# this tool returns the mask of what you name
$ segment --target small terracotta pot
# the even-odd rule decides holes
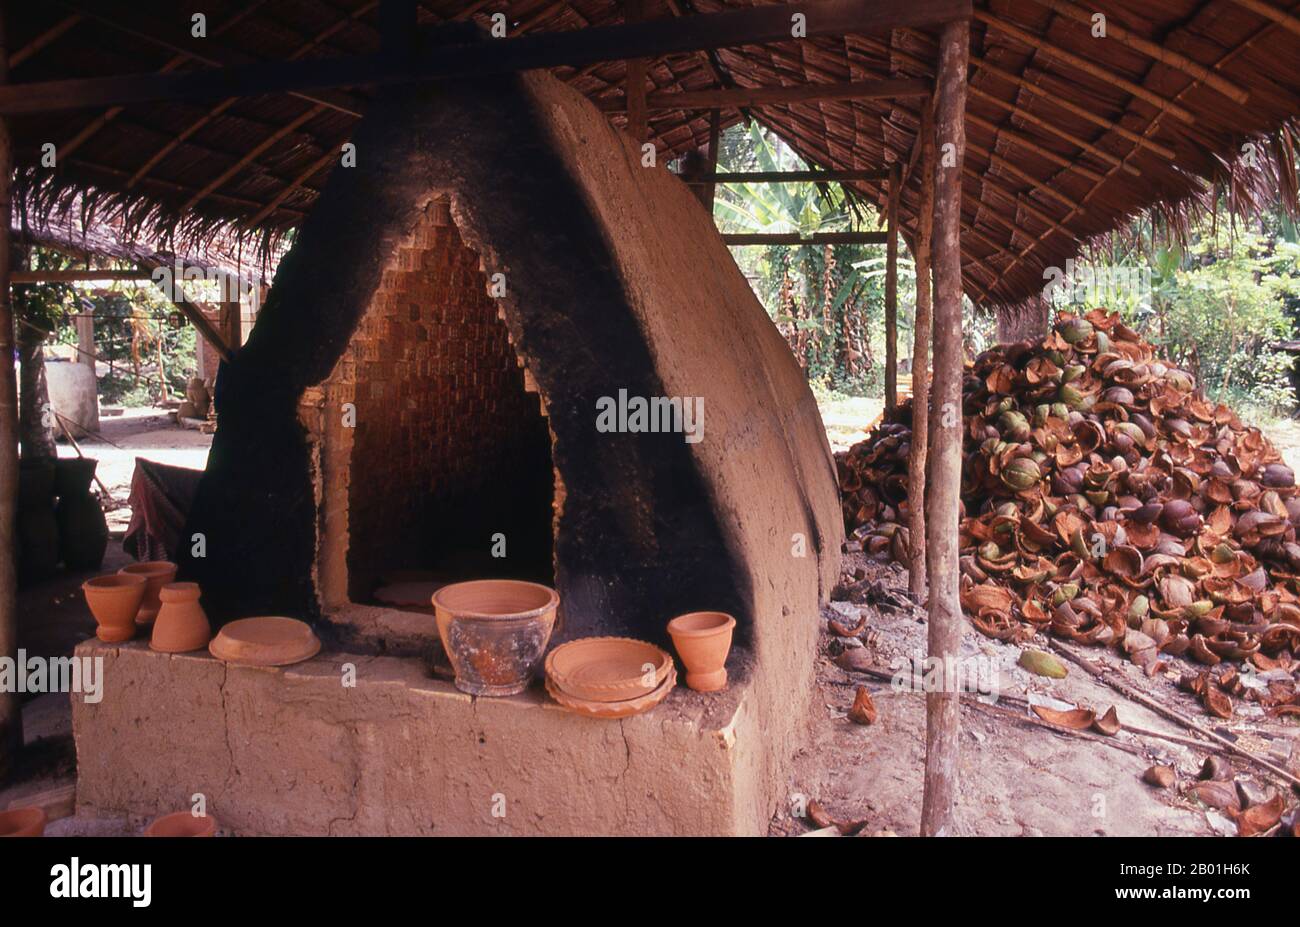
[[[120,642],[129,640],[135,635],[135,619],[146,591],[147,579],[143,576],[119,573],[95,577],[84,582],[82,588],[88,605],[97,622],[97,638],[107,642]]]
[[[47,818],[46,812],[42,808],[36,807],[27,807],[0,812],[0,838],[7,837],[38,837],[43,836]]]
[[[199,603],[201,592],[199,584],[191,582],[164,584],[159,593],[161,606],[154,624],[150,644],[151,649],[162,652],[175,653],[187,652],[207,648],[211,634],[209,622]]]
[[[460,690],[479,696],[506,696],[524,692],[540,664],[554,625],[559,597],[554,590],[541,584],[511,580],[481,580],[450,584],[437,590],[432,597],[437,626],[444,649],[455,672],[455,685]]]
[[[705,692],[716,691],[725,688],[727,680],[725,662],[731,645],[735,619],[726,613],[705,611],[685,614],[671,620],[667,627],[675,648],[686,667],[686,684],[693,690]]]
[[[136,617],[137,624],[146,625],[154,621],[161,606],[159,595],[162,586],[174,582],[177,571],[177,564],[166,561],[145,561],[124,566],[119,572],[124,574],[145,576],[147,583],[144,598]]]
[[[216,819],[211,815],[196,815],[190,811],[180,811],[157,818],[144,830],[144,836],[151,837],[214,837],[217,826]]]

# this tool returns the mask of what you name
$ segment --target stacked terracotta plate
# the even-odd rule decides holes
[[[558,703],[575,712],[598,718],[621,718],[647,711],[664,700],[677,682],[672,658],[663,650],[646,642],[620,637],[594,637],[572,641],[555,648],[545,659],[546,689]]]

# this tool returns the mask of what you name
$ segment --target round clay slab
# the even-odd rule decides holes
[[[636,698],[614,702],[604,702],[578,699],[559,689],[549,677],[545,680],[545,687],[553,699],[568,710],[591,717],[605,719],[617,719],[646,712],[664,700],[672,691],[676,684],[676,672],[670,662],[668,674],[661,685],[649,693]]]
[[[545,667],[547,675],[560,690],[578,699],[603,702],[613,702],[636,698],[651,693],[661,685],[673,661],[666,652],[650,643],[624,637],[591,637],[572,641],[555,648],[547,657]]]
[[[229,663],[260,666],[282,666],[304,661],[317,654],[322,644],[306,623],[288,617],[256,617],[234,621],[224,626],[213,639],[208,648],[214,657]]]

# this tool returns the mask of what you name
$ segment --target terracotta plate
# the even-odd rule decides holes
[[[545,683],[548,692],[560,705],[573,712],[591,717],[605,719],[617,719],[646,712],[664,700],[676,686],[676,672],[670,661],[668,675],[660,686],[649,693],[636,698],[614,702],[605,702],[593,701],[576,698],[559,689],[548,676]]]
[[[227,663],[261,666],[281,666],[305,661],[320,651],[320,641],[305,622],[286,617],[256,617],[234,621],[222,627],[209,646],[210,654]]]
[[[612,702],[636,698],[653,692],[662,684],[672,664],[671,658],[666,652],[650,643],[623,637],[591,637],[572,641],[555,648],[547,657],[545,663],[546,674],[560,690],[576,698],[589,701]]]

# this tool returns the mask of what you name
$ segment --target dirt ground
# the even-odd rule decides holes
[[[1142,782],[1142,772],[1155,763],[1174,766],[1183,780],[1194,781],[1206,757],[1216,753],[1231,761],[1238,778],[1266,792],[1286,788],[1272,776],[1211,746],[1190,746],[1166,738],[1195,739],[1188,731],[1094,679],[1080,667],[1065,661],[1069,675],[1059,680],[1032,675],[1017,665],[1022,647],[991,640],[968,628],[961,656],[970,659],[972,688],[992,697],[964,697],[956,834],[1001,836],[1036,835],[1157,836],[1235,834],[1236,828],[1224,814],[1176,793],[1159,790]],[[886,832],[905,836],[919,833],[925,724],[924,694],[906,685],[914,661],[923,657],[926,646],[925,611],[905,601],[907,579],[900,567],[873,562],[856,552],[846,557],[846,571],[860,570],[865,578],[855,586],[892,591],[877,604],[833,601],[823,618],[850,627],[867,618],[860,640],[823,633],[818,656],[817,716],[809,746],[797,757],[790,804],[772,823],[772,835],[800,834],[815,828],[799,811],[815,800],[839,821],[867,821],[863,836]],[[1113,650],[1075,648],[1078,655],[1119,671],[1126,683],[1206,727],[1216,728],[1260,756],[1300,774],[1296,723],[1268,721],[1240,706],[1233,722],[1210,720],[1195,700],[1173,688],[1180,666],[1150,680]],[[1058,708],[1087,707],[1101,715],[1113,705],[1125,729],[1113,737],[1062,732],[1038,724],[1029,704]],[[846,717],[858,685],[868,688],[879,714],[875,723],[864,727]],[[884,681],[845,665],[883,670]],[[1049,651],[1044,638],[1024,646]]]
[[[170,412],[155,408],[105,409],[101,413],[99,435],[78,441],[84,454],[99,461],[95,474],[107,486],[115,505],[107,512],[110,530],[125,530],[131,514],[126,505],[136,458],[141,457],[157,462],[201,470],[205,467],[213,436],[191,429],[177,426]],[[58,447],[61,458],[77,456],[76,450],[62,442]]]

